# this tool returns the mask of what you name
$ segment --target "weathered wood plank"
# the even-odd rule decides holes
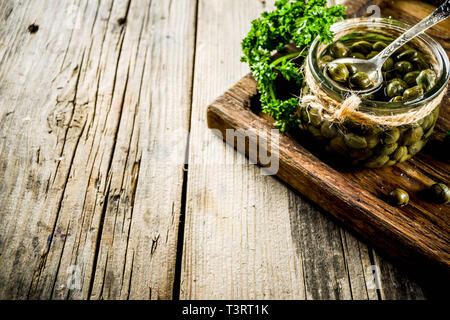
[[[152,298],[168,299],[172,297],[185,151],[186,147],[194,44],[195,0],[171,2],[159,1],[46,1],[3,1],[0,6],[6,28],[0,28],[0,100],[3,106],[0,110],[0,177],[3,182],[0,191],[1,214],[0,219],[0,297],[5,298],[90,298],[94,299],[131,298],[141,299]],[[29,34],[26,29],[32,22],[40,26],[37,33]],[[178,144],[173,144],[173,136],[165,133],[179,130]]]

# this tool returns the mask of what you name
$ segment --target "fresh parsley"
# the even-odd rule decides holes
[[[330,29],[331,25],[344,18],[345,7],[340,5],[327,7],[327,0],[299,0],[295,1],[285,0],[280,0],[275,2],[276,9],[271,12],[264,12],[259,19],[253,20],[251,29],[242,42],[243,56],[241,60],[248,63],[254,77],[258,83],[258,89],[261,95],[262,111],[275,119],[275,126],[283,132],[296,125],[298,120],[293,116],[298,106],[298,97],[283,99],[276,95],[275,81],[279,76],[288,81],[292,81],[301,87],[303,80],[303,75],[299,67],[307,55],[309,47],[314,39],[319,36],[322,42],[327,43],[332,41],[333,35]],[[295,43],[299,52],[286,55],[272,62],[271,56],[276,51],[281,51],[287,44]]]

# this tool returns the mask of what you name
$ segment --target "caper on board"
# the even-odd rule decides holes
[[[390,202],[394,205],[401,206],[408,204],[409,200],[409,195],[405,190],[398,188],[396,188],[389,193],[389,198]]]

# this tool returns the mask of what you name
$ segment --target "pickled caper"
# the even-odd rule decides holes
[[[386,72],[384,71],[382,72],[383,78],[386,81],[388,81],[394,78],[393,74],[390,72]]]
[[[347,146],[351,148],[358,149],[366,148],[367,146],[367,142],[365,138],[361,136],[357,135],[353,133],[348,133],[344,136],[344,140]]]
[[[413,66],[411,62],[407,61],[398,61],[400,62],[396,62],[394,66],[395,70],[403,74],[405,74],[409,72],[413,71]]]
[[[322,56],[319,63],[319,67],[322,69],[330,62],[331,62],[335,59],[331,56],[329,55],[326,55]]]
[[[411,71],[404,75],[403,79],[409,87],[417,85],[417,80],[416,82],[417,77],[420,73],[420,71]]]
[[[302,124],[306,124],[309,123],[309,118],[307,110],[305,107],[302,107],[300,111],[300,119],[302,123]]]
[[[402,80],[397,78],[395,78],[388,83],[386,90],[386,94],[391,98],[395,97],[396,96],[402,95],[404,91],[408,88],[407,84]]]
[[[411,155],[413,155],[420,151],[422,149],[426,142],[425,140],[420,140],[416,142],[415,142],[408,146],[408,153]]]
[[[364,160],[372,156],[372,152],[370,149],[366,148],[362,149],[354,149],[350,150],[349,154],[351,158],[359,161]]]
[[[363,53],[357,52],[352,52],[350,55],[350,57],[360,59],[366,59],[365,55],[361,54]]]
[[[321,134],[326,138],[330,138],[328,139],[335,137],[338,133],[338,131],[335,125],[328,121],[323,121],[322,126],[321,124],[320,130]]]
[[[335,81],[339,82],[344,83],[348,80],[349,76],[349,72],[345,64],[330,62],[327,66],[327,70],[331,78]]]
[[[350,77],[349,80],[349,84],[351,88],[356,89],[364,89],[369,88],[372,84],[372,82],[366,72],[357,72],[357,73]]]
[[[419,55],[419,56],[416,62],[414,63],[418,66],[416,67],[420,70],[423,70],[429,68],[430,66],[425,60],[422,55]]]
[[[435,124],[433,124],[425,133],[423,136],[423,140],[424,139],[430,138],[429,137],[432,133],[434,129]]]
[[[414,143],[418,141],[422,138],[423,134],[423,130],[421,126],[415,126],[417,127],[412,127],[408,130],[407,130],[403,136],[403,142],[405,145],[409,145]]]
[[[429,191],[430,196],[432,201],[434,202],[441,203],[446,203],[450,201],[450,190],[447,185],[446,185],[442,183],[437,183],[432,185]]]
[[[393,59],[389,57],[383,64],[382,67],[382,71],[388,71],[392,69],[394,65],[394,61]]]
[[[375,147],[378,144],[379,140],[378,136],[376,135],[370,135],[365,137],[367,144],[367,148],[371,149]]]
[[[387,130],[382,133],[382,142],[385,144],[391,144],[396,143],[400,136],[400,130],[397,128],[394,127]]]
[[[398,144],[396,143],[391,143],[393,144],[379,145],[381,146],[377,147],[376,154],[380,155],[389,155],[393,153],[397,148]]]
[[[408,150],[407,147],[403,146],[399,146],[391,156],[393,160],[400,161],[408,154]]]
[[[381,41],[378,41],[373,44],[373,48],[375,51],[379,51],[379,52],[383,50],[383,49],[387,47],[387,44]]]
[[[429,115],[423,118],[421,124],[420,124],[424,130],[426,130],[430,127],[431,127],[434,121],[434,117],[433,114],[429,114]]]
[[[365,166],[369,168],[378,168],[383,166],[390,160],[389,156],[385,155],[380,155],[382,156],[378,156],[370,158],[369,159],[364,165]]]
[[[403,101],[403,97],[401,96],[397,96],[393,97],[390,101],[391,102],[401,102]]]
[[[318,109],[312,108],[310,108],[308,112],[308,117],[309,123],[316,127],[320,125],[321,121],[321,117],[319,113]]]
[[[341,42],[335,42],[335,43],[331,45],[330,52],[332,56],[336,58],[340,58],[347,57],[350,53],[350,49],[345,45]]]
[[[413,62],[417,61],[418,57],[419,56],[417,51],[413,49],[408,49],[396,55],[396,59],[397,61],[406,60]]]
[[[418,85],[419,85],[426,91],[430,90],[435,84],[436,82],[436,76],[433,70],[429,69],[428,69],[421,71],[416,80]]]
[[[424,91],[422,87],[420,86],[415,86],[405,90],[403,93],[403,99],[404,101],[413,100],[423,95],[424,93]]]
[[[347,68],[349,72],[350,77],[351,76],[357,73],[358,71],[357,67],[354,64],[350,63],[345,63],[345,65]]]
[[[371,51],[370,53],[366,55],[366,59],[370,59],[376,56],[376,54],[377,56],[379,52],[377,51]]]
[[[363,128],[365,129],[364,130],[365,134],[369,136],[370,135],[377,135],[383,131],[383,129],[379,126],[367,126]]]
[[[390,202],[394,205],[402,206],[408,204],[409,200],[409,195],[405,190],[398,188],[396,188],[389,193],[389,198]]]
[[[350,49],[353,51],[360,52],[365,55],[366,55],[372,51],[372,46],[369,42],[365,41],[357,41],[350,46]]]

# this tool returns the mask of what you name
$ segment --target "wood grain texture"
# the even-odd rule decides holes
[[[325,212],[272,177],[263,176],[258,168],[224,144],[207,129],[205,109],[211,101],[249,70],[238,61],[241,53],[239,42],[260,12],[273,6],[273,1],[149,0],[32,0],[28,1],[0,0],[0,182],[0,299],[161,299],[180,298],[372,299],[385,298],[420,299],[425,296],[421,288],[398,268],[347,231]],[[381,287],[378,292],[372,286],[370,267],[374,264],[379,266]],[[182,244],[183,218],[185,211],[184,253]],[[176,268],[182,258],[181,280]],[[186,154],[189,158],[189,167],[184,165]]]
[[[350,171],[332,167],[318,159],[306,149],[292,139],[286,136],[280,136],[280,167],[277,176],[331,213],[345,224],[397,259],[428,268],[430,264],[447,274],[450,269],[449,226],[450,213],[448,206],[431,204],[418,196],[419,192],[440,181],[450,182],[450,165],[446,159],[446,153],[434,154],[433,150],[440,150],[445,147],[444,136],[450,114],[445,101],[436,131],[428,147],[411,161],[393,167],[376,170],[360,170]],[[208,123],[210,127],[220,129],[224,135],[227,128],[251,130],[256,134],[270,130],[271,124],[251,111],[249,107],[256,92],[256,83],[251,76],[247,76],[208,107]],[[402,186],[412,193],[411,204],[403,208],[396,208],[389,205],[382,199],[387,192],[398,186]]]
[[[0,187],[0,298],[73,299],[151,298],[168,299],[172,297],[187,134],[194,45],[195,1],[185,0],[175,2],[157,1],[1,1],[0,56],[0,179],[2,183]],[[40,27],[33,35],[26,30],[32,22]],[[165,132],[178,132],[180,136],[176,137]],[[182,143],[174,144],[173,138]]]
[[[216,298],[223,299],[352,299],[378,299],[377,291],[371,281],[372,250],[323,214],[309,201],[283,186],[278,180],[261,175],[260,171],[206,130],[205,107],[215,96],[232,84],[233,80],[249,69],[238,62],[240,55],[239,42],[248,30],[251,19],[257,16],[259,11],[267,8],[258,1],[249,1],[244,4],[240,1],[200,1],[198,23],[197,48],[195,63],[187,201],[180,297],[184,299]],[[406,298],[424,298],[422,290],[412,281],[411,290],[403,292]],[[383,289],[396,291],[386,275]],[[405,278],[401,272],[391,276],[402,283]]]

